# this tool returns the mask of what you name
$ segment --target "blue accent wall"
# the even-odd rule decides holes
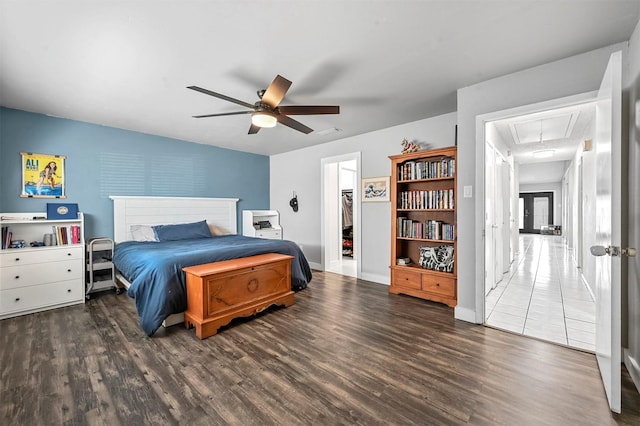
[[[113,205],[108,195],[176,196],[238,198],[238,232],[241,233],[241,213],[243,209],[269,209],[269,157],[168,138],[0,107],[0,212],[46,212],[46,202],[62,202],[77,203],[80,211],[85,212],[85,237],[105,236],[113,238]],[[21,151],[65,156],[65,190],[67,198],[59,200],[48,198],[21,198]]]

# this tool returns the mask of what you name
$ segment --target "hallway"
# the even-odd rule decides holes
[[[510,271],[503,276],[503,280],[485,297],[487,317],[486,325],[537,338],[593,352],[595,351],[595,303],[591,294],[580,278],[580,272],[576,267],[570,251],[561,236],[530,234],[521,234],[519,238],[519,252],[511,266]]]

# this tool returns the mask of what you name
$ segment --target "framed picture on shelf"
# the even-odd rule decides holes
[[[59,155],[39,154],[27,152],[21,152],[22,164],[21,162],[22,180],[22,187],[20,197],[29,198],[66,198],[65,191],[65,174],[64,169],[65,161],[65,157]]]
[[[387,202],[390,200],[389,195],[390,176],[383,176],[381,177],[371,177],[362,179],[361,193],[362,195],[362,202]]]

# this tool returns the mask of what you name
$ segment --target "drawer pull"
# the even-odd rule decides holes
[[[71,253],[67,253],[68,256],[71,256],[73,254]]]
[[[20,261],[20,258],[15,258],[16,263],[17,262]]]
[[[20,277],[21,276],[17,275],[16,274],[15,279],[19,279]]]
[[[69,272],[72,272],[72,270],[70,269],[66,270]]]
[[[68,289],[67,292],[70,293],[73,291],[70,289]]]
[[[20,300],[19,296],[18,298],[15,299],[15,302],[19,302]]]

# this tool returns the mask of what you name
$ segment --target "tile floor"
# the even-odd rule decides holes
[[[589,351],[595,352],[595,304],[591,294],[580,277],[580,271],[576,267],[570,251],[561,236],[529,234],[521,234],[519,252],[511,266],[510,271],[503,276],[503,280],[486,296],[487,325]]]

